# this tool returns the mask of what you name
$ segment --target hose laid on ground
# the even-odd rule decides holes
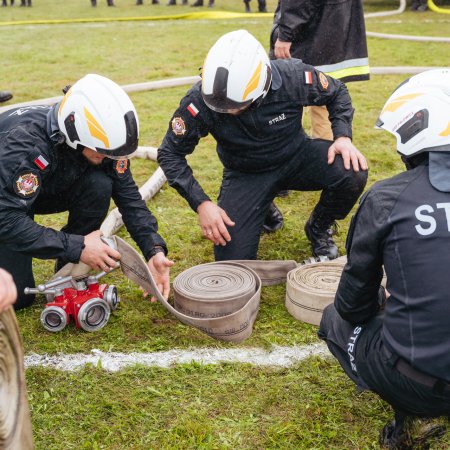
[[[433,0],[428,0],[427,4],[430,10],[434,11],[434,12],[446,14],[450,14],[450,9],[441,8],[436,5]]]
[[[342,257],[330,262],[299,265],[294,260],[282,261],[255,261],[247,260],[214,262],[191,267],[177,276],[173,283],[173,307],[160,293],[146,263],[133,247],[118,236],[112,236],[113,246],[121,253],[120,266],[125,276],[156,297],[163,307],[183,323],[194,327],[218,340],[233,342],[241,342],[251,335],[260,304],[261,287],[287,282],[286,307],[294,318],[318,326],[324,308],[333,301],[341,273],[346,262],[346,257]],[[89,267],[83,264],[67,264],[53,278],[71,275],[80,279],[89,273]]]
[[[30,450],[34,448],[30,416],[26,389],[22,340],[20,336],[18,326],[13,308],[11,307],[0,314],[0,448],[6,450]]]

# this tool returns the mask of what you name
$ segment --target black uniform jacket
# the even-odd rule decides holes
[[[291,51],[292,57],[298,58],[343,81],[369,80],[368,53],[362,0],[279,0],[275,15],[271,41],[273,46],[277,38],[285,42],[292,42]]]
[[[200,139],[210,133],[216,139],[218,155],[225,168],[243,172],[262,172],[275,169],[290,159],[291,155],[298,151],[306,137],[301,124],[303,106],[312,105],[326,105],[328,109],[334,137],[352,136],[351,124],[353,115],[353,110],[350,97],[344,84],[317,71],[311,66],[303,64],[299,59],[271,61],[272,68],[275,73],[272,85],[267,95],[258,106],[254,104],[237,116],[213,111],[204,103],[201,92],[201,82],[193,86],[183,99],[172,118],[167,132],[158,152],[158,160],[170,184],[187,200],[194,211],[204,201],[209,199],[193,176],[192,171],[186,161],[186,155],[193,152]]]
[[[39,225],[33,221],[33,204],[39,195],[58,195],[81,178],[89,164],[80,151],[72,149],[65,144],[59,131],[55,114],[58,105],[53,106],[34,106],[12,109],[0,115],[0,243],[11,249],[41,259],[63,257],[72,262],[78,262],[84,243],[84,236],[69,234]],[[122,215],[127,228],[146,258],[150,256],[155,245],[165,246],[164,240],[157,234],[157,222],[142,199],[129,169],[123,170],[123,166],[116,170],[118,162],[106,158],[100,167],[112,180],[112,196]]]
[[[391,295],[386,302],[382,333],[383,343],[394,353],[421,371],[450,382],[450,335],[449,331],[450,299],[450,193],[441,192],[433,188],[428,179],[428,167],[426,163],[412,170],[378,183],[362,198],[356,214],[353,218],[347,241],[348,262],[344,269],[335,300],[335,306],[342,317],[355,324],[364,323],[376,314],[379,308],[378,296],[383,264],[387,275],[387,290]]]

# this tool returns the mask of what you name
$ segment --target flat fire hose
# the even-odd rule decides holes
[[[262,286],[287,283],[286,302],[287,309],[294,318],[315,325],[319,324],[323,308],[333,301],[346,258],[342,257],[332,261],[301,265],[292,260],[259,261],[255,260],[226,261],[203,264],[188,269],[177,276],[173,283],[174,302],[173,306],[162,296],[157,287],[146,263],[134,248],[118,236],[108,238],[121,255],[120,266],[125,276],[156,297],[163,307],[178,318],[182,323],[192,326],[212,337],[223,341],[241,342],[251,335],[259,307]],[[67,264],[53,277],[72,275],[79,277],[86,274],[90,269],[86,266]]]
[[[23,348],[18,326],[13,308],[9,308],[0,314],[0,448],[6,450],[30,450],[34,449],[30,415],[26,389],[25,378]]]

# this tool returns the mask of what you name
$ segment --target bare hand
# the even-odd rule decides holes
[[[276,59],[287,59],[291,58],[290,50],[292,42],[284,42],[277,39],[274,46],[274,54]]]
[[[80,257],[80,261],[86,264],[95,270],[108,272],[117,265],[116,263],[121,257],[120,253],[103,242],[100,238],[103,234],[99,229],[85,236],[84,241],[85,247],[82,252]]]
[[[346,137],[339,137],[330,147],[328,153],[328,163],[329,165],[333,164],[336,155],[340,154],[342,157],[345,169],[350,170],[351,166],[356,173],[361,169],[363,170],[367,170],[368,166],[365,158],[356,148],[353,144],[350,138]]]
[[[14,282],[12,277],[9,273],[4,270],[0,268],[0,312],[4,311],[11,305],[16,301],[17,295],[17,290]]]
[[[203,236],[211,241],[216,245],[220,245],[225,246],[227,242],[231,241],[231,237],[227,229],[227,226],[234,226],[235,224],[229,217],[225,211],[211,201],[205,201],[198,206],[197,210],[199,218],[199,222],[203,233]]]
[[[155,282],[158,289],[166,300],[168,299],[170,291],[170,267],[173,267],[174,262],[170,260],[165,256],[163,252],[158,252],[149,260],[147,264],[150,271],[153,277]],[[156,297],[152,296],[150,300],[152,302],[156,302]],[[146,297],[148,293],[144,292],[144,297]]]

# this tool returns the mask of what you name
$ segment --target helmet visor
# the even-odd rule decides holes
[[[138,127],[136,117],[133,111],[129,111],[124,115],[124,119],[126,128],[126,142],[122,145],[116,148],[112,149],[107,149],[96,147],[95,149],[98,153],[102,154],[111,159],[123,159],[127,157],[136,151],[138,146]]]

